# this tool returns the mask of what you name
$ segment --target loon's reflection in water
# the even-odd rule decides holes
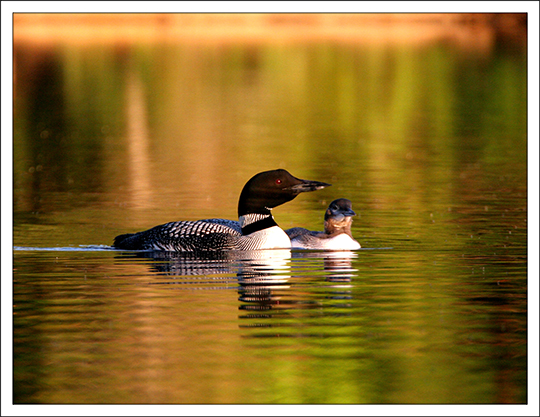
[[[331,316],[348,316],[352,298],[351,281],[357,270],[352,268],[352,261],[358,257],[358,252],[348,251],[263,250],[261,251],[184,253],[158,251],[125,253],[123,257],[134,257],[147,259],[151,270],[155,271],[160,279],[153,284],[178,284],[187,286],[191,289],[236,289],[239,293],[241,328],[283,328],[291,325],[283,323],[283,319],[291,319],[298,315]],[[245,337],[268,337],[281,336],[285,334],[281,333],[251,333]],[[302,336],[294,332],[286,334],[290,336]],[[225,284],[221,287],[216,287],[217,283]]]
[[[286,283],[289,279],[291,256],[291,250],[260,250],[258,251],[231,251],[201,252],[197,253],[187,252],[148,251],[140,252],[126,252],[120,258],[136,257],[148,260],[148,264],[151,270],[158,273],[159,278],[167,277],[174,278],[174,280],[160,281],[160,283],[175,284],[191,283],[195,280],[200,283],[209,282],[228,282],[233,281],[242,285],[265,285]],[[187,281],[181,278],[188,278]]]
[[[296,276],[305,269],[302,260],[323,260],[323,265],[309,265],[313,268],[324,271],[325,280],[331,282],[349,282],[356,271],[351,265],[353,259],[357,258],[358,254],[352,251],[293,251],[285,250],[275,250],[212,252],[177,252],[157,251],[125,252],[117,259],[128,259],[133,257],[147,259],[149,267],[161,276],[168,276],[178,279],[182,277],[197,277],[202,280],[211,278],[218,279],[234,277],[241,286],[252,285],[261,286],[286,283],[291,277],[292,272]]]

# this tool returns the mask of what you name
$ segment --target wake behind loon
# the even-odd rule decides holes
[[[299,227],[288,229],[285,231],[291,240],[292,247],[302,249],[348,250],[352,250],[361,248],[360,244],[354,239],[351,232],[352,218],[356,214],[352,209],[352,203],[349,199],[340,198],[331,202],[325,213],[324,232],[310,231],[304,228]]]
[[[186,252],[232,250],[249,250],[291,248],[291,242],[288,236],[276,223],[271,213],[271,209],[292,200],[300,193],[322,189],[331,185],[323,182],[298,179],[285,170],[278,169],[259,173],[251,178],[244,187],[240,195],[238,206],[239,221],[220,219],[212,219],[172,222],[157,226],[148,230],[132,234],[124,234],[117,236],[114,240],[113,247],[120,249],[137,250],[158,250]]]

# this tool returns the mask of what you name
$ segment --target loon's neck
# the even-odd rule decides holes
[[[340,234],[346,234],[353,238],[351,230],[352,219],[350,217],[346,217],[340,221],[336,221],[332,219],[325,220],[324,225],[324,233],[329,237],[336,236]]]
[[[277,226],[277,224],[274,219],[271,213],[266,214],[254,213],[249,213],[239,217],[239,222],[242,229],[242,234],[247,235],[270,227]]]

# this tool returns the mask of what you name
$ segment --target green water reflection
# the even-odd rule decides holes
[[[111,254],[14,253],[14,402],[363,403],[526,403],[527,219],[526,53],[520,49],[499,47],[478,53],[442,43],[417,47],[319,44],[206,45],[62,46],[44,49],[21,45],[15,48],[14,152],[14,246],[59,247],[112,243],[112,237],[174,220],[236,216],[237,197],[245,181],[258,171],[283,167],[297,176],[329,182],[334,186],[301,197],[273,211],[282,228],[297,226],[320,229],[326,203],[341,196],[352,200],[357,213],[352,233],[364,248],[393,248],[387,251],[360,251],[349,287],[330,288],[319,263],[292,263],[291,289],[274,289],[270,310],[253,313],[240,300],[234,273],[221,286],[230,290],[170,291],[148,284],[156,280],[151,261],[118,260]],[[194,277],[179,277],[189,289]]]

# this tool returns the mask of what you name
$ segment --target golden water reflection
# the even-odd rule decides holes
[[[237,198],[246,180],[259,171],[283,167],[297,176],[333,183],[333,187],[301,196],[273,211],[279,226],[319,229],[328,202],[340,197],[351,199],[358,214],[351,231],[364,249],[350,257],[291,251],[266,265],[259,259],[210,259],[86,250],[14,250],[14,377],[16,402],[327,403],[524,403],[527,399],[527,59],[523,37],[511,35],[491,17],[482,23],[480,17],[450,16],[446,22],[429,16],[414,25],[390,16],[368,23],[365,16],[255,17],[218,42],[216,35],[234,24],[230,19],[205,33],[190,31],[210,17],[193,16],[180,28],[181,16],[137,16],[139,23],[55,21],[56,28],[40,16],[15,16],[14,49],[14,245],[18,247],[83,249],[90,245],[110,245],[114,236],[177,220],[236,217]],[[80,32],[66,38],[65,29],[81,22]],[[251,29],[258,36],[245,43]]]

